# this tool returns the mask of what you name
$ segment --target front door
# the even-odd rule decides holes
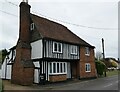
[[[70,62],[67,62],[67,79],[70,79],[71,77],[71,69]]]

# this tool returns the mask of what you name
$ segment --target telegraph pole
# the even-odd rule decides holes
[[[104,46],[104,39],[102,37],[102,46],[103,54],[102,52],[103,56],[103,61],[105,61],[105,57]],[[106,66],[105,68],[105,78],[106,76]]]

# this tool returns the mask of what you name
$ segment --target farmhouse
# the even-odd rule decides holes
[[[6,57],[6,58],[2,66],[3,73],[2,78],[6,79],[10,79],[12,83],[14,83],[24,85],[30,85],[34,83],[40,83],[44,80],[45,81],[53,82],[62,81],[69,79],[78,78],[76,79],[89,78],[94,78],[97,76],[96,73],[94,58],[94,46],[92,46],[88,43],[76,35],[72,32],[66,27],[60,24],[42,17],[38,16],[29,12],[31,7],[28,3],[24,1],[20,3],[20,21],[19,34],[19,38],[16,46],[10,49],[10,55]]]

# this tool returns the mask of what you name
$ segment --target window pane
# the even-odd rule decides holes
[[[54,43],[54,51],[57,51],[57,43]]]
[[[59,63],[57,63],[57,73],[59,73]]]
[[[88,71],[90,71],[90,64],[88,64]]]
[[[50,73],[52,73],[52,63],[50,63]]]
[[[72,45],[71,48],[71,53],[73,54],[77,54],[77,46]]]
[[[88,65],[86,63],[86,71],[88,71]]]
[[[65,69],[66,71],[66,67],[64,62],[64,70],[62,71],[66,72]]]
[[[53,63],[53,73],[56,73],[56,63]]]
[[[89,47],[87,47],[85,48],[86,52],[85,50],[86,53],[84,54],[90,54],[90,52]]]
[[[62,63],[60,63],[60,70],[61,74],[63,72],[62,69],[63,71],[62,67]]]
[[[61,45],[59,42],[58,47],[58,51],[61,52],[62,52],[61,48],[62,50]]]

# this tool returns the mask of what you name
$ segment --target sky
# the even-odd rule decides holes
[[[28,0],[28,2],[31,6],[31,13],[35,14],[48,19],[56,22],[61,24],[65,26],[73,32],[78,36],[92,45],[95,46],[95,52],[102,52],[102,38],[104,38],[105,50],[105,57],[112,57],[117,59],[119,57],[118,54],[118,0]],[[12,0],[0,0],[0,49],[4,49],[4,48],[8,49],[16,45],[18,39],[19,31],[19,5],[22,0]]]

